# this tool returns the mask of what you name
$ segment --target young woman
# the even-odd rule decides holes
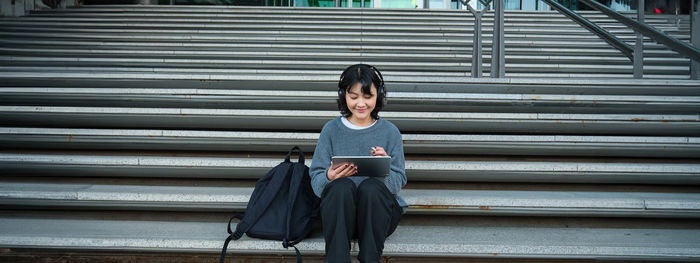
[[[407,204],[398,194],[400,190],[406,183],[402,138],[398,128],[390,122],[379,117],[378,113],[385,104],[386,92],[382,75],[377,69],[369,65],[357,64],[349,67],[341,74],[338,86],[338,107],[342,115],[326,123],[321,132],[310,170],[313,190],[321,199],[321,216],[325,242],[326,262],[351,262],[350,254],[351,238],[357,238],[359,245],[358,259],[362,262],[380,262],[385,240],[395,230]],[[364,156],[362,155],[383,156],[391,156],[390,175],[385,177],[352,176],[358,171],[352,164],[345,164],[333,169],[332,156]]]

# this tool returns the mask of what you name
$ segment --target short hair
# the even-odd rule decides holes
[[[341,75],[338,85],[338,98],[337,102],[338,108],[344,117],[350,117],[352,114],[347,105],[345,95],[349,89],[358,83],[362,84],[361,90],[365,94],[371,94],[371,87],[373,83],[377,90],[377,94],[375,107],[370,114],[372,118],[377,119],[379,118],[378,113],[384,107],[386,93],[383,79],[379,70],[372,66],[365,64],[355,64],[345,69]]]

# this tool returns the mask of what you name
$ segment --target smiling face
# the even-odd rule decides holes
[[[348,118],[349,121],[354,124],[360,126],[369,126],[375,121],[371,116],[371,112],[375,109],[377,98],[377,90],[373,83],[370,90],[370,94],[363,93],[361,83],[357,83],[347,90],[345,98],[347,107],[350,110],[351,114]]]

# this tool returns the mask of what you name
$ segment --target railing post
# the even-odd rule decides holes
[[[495,13],[494,18],[494,25],[492,47],[491,70],[491,78],[500,78],[504,77],[505,73],[505,69],[504,48],[504,0],[494,0],[494,9]]]
[[[680,9],[680,5],[679,1],[676,1],[675,13],[675,17],[676,27],[679,28],[680,26],[680,15],[679,17]]]
[[[482,34],[481,27],[482,17],[482,13],[477,11],[469,5],[467,0],[464,4],[467,8],[473,15],[475,20],[474,27],[473,47],[472,60],[471,67],[472,65],[471,75],[472,77],[481,78],[482,76]]]
[[[472,68],[471,77],[481,78],[483,75],[482,64],[483,66],[482,29],[482,16],[486,11],[490,4],[491,0],[486,1],[480,0],[479,1],[484,7],[480,12],[476,10],[468,4],[470,0],[460,0],[459,2],[466,6],[469,11],[473,14],[475,20],[474,29],[473,45],[472,60]]]
[[[691,0],[691,42],[692,46],[697,47],[695,48],[700,48],[700,8],[698,5],[698,0]],[[700,61],[695,60],[691,58],[691,79],[695,80],[700,79]]]
[[[481,78],[483,73],[482,66],[483,62],[482,45],[482,28],[481,30],[482,22],[482,13],[477,11],[475,14],[475,21],[473,51],[472,58],[473,56],[472,63],[472,77]]]
[[[644,58],[643,51],[644,47],[643,46],[643,41],[644,35],[640,32],[635,30],[636,34],[636,41],[634,50],[633,63],[634,77],[639,79],[643,78],[643,62]],[[637,19],[640,23],[644,23],[644,1],[638,1],[637,14]]]

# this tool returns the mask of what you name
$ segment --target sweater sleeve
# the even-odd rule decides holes
[[[327,170],[330,165],[332,151],[330,138],[328,134],[327,127],[324,127],[320,134],[318,142],[314,152],[310,172],[311,182],[314,193],[320,198],[326,185],[331,182],[327,177]]]
[[[390,168],[390,172],[389,176],[385,177],[385,184],[392,194],[397,194],[401,189],[407,182],[407,178],[405,172],[405,160],[402,139],[400,132],[396,128],[396,134],[393,138],[388,154],[392,157]]]

